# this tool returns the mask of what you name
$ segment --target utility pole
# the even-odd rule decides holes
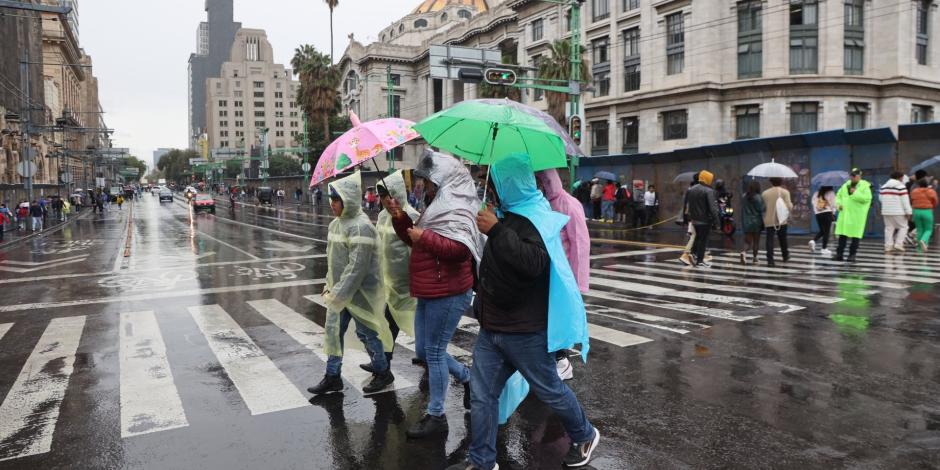
[[[570,85],[577,84],[577,93],[570,93],[570,116],[580,116],[580,95],[581,69],[582,60],[581,55],[580,32],[581,23],[580,20],[580,11],[582,0],[570,0],[571,16],[570,61],[571,65],[570,80]],[[569,161],[569,191],[573,190],[576,169],[578,165],[578,156],[572,155]]]
[[[302,145],[304,149],[303,152],[303,162],[302,167],[304,178],[303,180],[304,184],[300,187],[304,188],[308,184],[310,167],[309,160],[309,150],[308,119],[307,112],[303,111],[303,136]]]
[[[269,162],[267,150],[267,135],[269,131],[269,128],[261,128],[261,140],[261,170],[262,184],[266,185],[268,174]]]
[[[24,188],[27,192],[27,200],[33,201],[33,195],[32,176],[30,172],[32,164],[32,152],[29,134],[31,125],[30,118],[32,111],[32,105],[30,96],[31,88],[29,68],[30,62],[29,51],[30,47],[27,46],[23,52],[21,64],[21,76],[23,80],[23,104],[22,108],[25,112],[21,113],[22,125],[20,155],[27,176],[24,176]]]
[[[389,64],[386,68],[387,101],[387,115],[389,118],[393,117],[393,83],[391,71],[391,65]],[[389,169],[393,171],[394,167],[393,151],[387,151],[386,155]]]

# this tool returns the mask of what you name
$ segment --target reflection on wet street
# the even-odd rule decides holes
[[[425,370],[412,364],[414,339],[399,336],[392,366],[397,381],[388,391],[367,396],[361,392],[370,375],[355,366],[368,360],[358,340],[346,338],[345,392],[312,399],[306,390],[324,375],[322,286],[326,272],[325,243],[330,216],[304,206],[265,207],[219,200],[217,214],[193,214],[183,202],[162,203],[146,195],[128,210],[88,215],[61,230],[0,252],[0,468],[220,468],[439,469],[464,460],[469,445],[468,418],[461,405],[463,388],[450,386],[446,402],[450,433],[440,440],[408,441],[404,433],[422,414],[428,398]],[[711,269],[691,269],[679,264],[681,233],[630,233],[604,228],[593,231],[591,290],[585,294],[592,341],[588,363],[573,360],[575,379],[568,381],[603,437],[590,469],[653,468],[940,468],[940,253],[884,255],[879,240],[864,240],[855,265],[820,258],[796,237],[790,262],[741,266],[731,245],[714,244]],[[570,443],[556,415],[531,395],[498,435],[499,468],[558,469]],[[450,350],[460,361],[469,361],[480,326],[467,316],[461,320]]]

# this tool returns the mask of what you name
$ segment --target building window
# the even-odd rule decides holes
[[[592,155],[603,155],[608,153],[609,131],[609,123],[605,120],[603,121],[597,121],[591,122],[592,142]]]
[[[283,98],[283,92],[275,92],[275,98]]]
[[[240,80],[236,80],[235,82],[235,86],[236,88],[240,88],[241,86],[241,82]],[[241,92],[237,92],[235,93],[239,93]]]
[[[844,9],[844,73],[850,75],[859,75],[864,73],[864,39],[865,35],[863,17],[864,0],[845,0]]]
[[[254,116],[257,117],[263,117],[265,116],[265,112],[262,110],[258,111],[254,111]]]
[[[628,117],[622,120],[622,132],[623,138],[622,152],[625,154],[636,154],[639,150],[638,146],[639,130],[639,117]]]
[[[284,115],[283,111],[276,111],[275,113],[275,117],[277,118],[281,118],[285,116]]]
[[[925,105],[912,105],[911,120],[912,123],[925,123],[933,121],[933,107]]]
[[[639,0],[622,0],[622,11],[626,12],[629,11],[639,8]]]
[[[572,16],[571,9],[567,9],[565,13],[565,32],[570,32],[571,30]]]
[[[234,101],[234,107],[243,107],[243,101]]]
[[[399,32],[400,34],[404,32],[404,25],[402,24],[400,24],[399,28]]]
[[[917,63],[921,65],[927,65],[928,61],[928,43],[930,30],[929,17],[929,9],[931,4],[931,0],[921,0],[917,2],[916,23],[916,51],[915,51]]]
[[[253,83],[253,87],[263,89],[264,87],[264,82],[262,81],[254,81]]]
[[[676,111],[662,112],[663,128],[663,140],[670,140],[683,139],[687,138],[687,121],[688,115],[687,110],[676,110]]]
[[[257,128],[264,128],[266,124],[265,125],[265,121],[254,121],[254,126]]]
[[[221,140],[220,145],[222,148],[226,148],[229,147],[229,142],[227,141],[222,141]]]
[[[283,102],[275,102],[275,108],[283,108]]]
[[[397,95],[393,95],[392,102],[392,117],[399,118],[401,117],[401,96]]]
[[[238,137],[244,137],[244,131],[235,131],[235,136]]]
[[[243,97],[243,92],[241,91],[235,91],[234,93],[234,97],[239,98]]]
[[[684,24],[682,11],[666,16],[667,40],[667,75],[682,73],[684,66]]]
[[[275,88],[277,89],[281,89],[282,87],[282,83],[280,82],[276,82],[275,84]],[[274,76],[274,78],[277,78],[277,73],[275,73]]]
[[[846,123],[845,130],[859,130],[867,128],[867,118],[869,110],[869,105],[866,103],[848,103],[846,110]]]
[[[532,40],[533,42],[541,40],[543,37],[543,31],[544,23],[543,19],[537,19],[532,22]]]
[[[592,0],[592,6],[593,22],[596,22],[605,19],[609,18],[609,0]]]
[[[460,18],[466,19],[470,19],[471,17],[471,12],[467,10],[458,10],[457,15]]]
[[[235,112],[235,117],[242,117],[243,115],[243,111],[237,110]]]
[[[264,98],[264,96],[265,96],[263,91],[257,91],[253,93],[253,97],[256,98]]]
[[[603,37],[605,38],[597,39],[592,41],[592,51],[593,65],[596,66],[609,63],[608,46],[608,37]]]
[[[223,130],[219,132],[220,136],[221,137],[228,137],[228,132],[227,130]]]
[[[227,127],[228,125],[228,121],[220,121],[219,123],[220,127]]]
[[[227,100],[219,100],[218,102],[218,106],[221,107],[226,107],[227,105]]]
[[[244,121],[235,121],[235,127],[244,127]]]
[[[391,74],[391,81],[393,86],[401,86],[401,75],[399,74]]]
[[[816,132],[818,129],[818,103],[814,102],[797,102],[790,105],[791,134],[795,134],[811,132]]]
[[[758,105],[746,105],[735,107],[736,130],[735,139],[747,139],[760,137],[760,109]]]
[[[639,28],[631,28],[623,32],[624,44],[624,91],[634,91],[639,90],[640,86],[641,71],[640,64],[640,32]]]
[[[536,69],[536,78],[539,74],[538,71],[541,65],[542,59],[542,55],[536,55],[531,58],[532,67]],[[533,90],[533,101],[541,101],[544,97],[544,90],[543,90],[537,88]]]
[[[446,12],[443,12],[441,16],[441,22],[446,22],[448,18],[448,16]]]
[[[760,1],[749,0],[738,3],[738,78],[757,78],[762,76],[762,5]]]
[[[817,74],[818,50],[818,23],[817,18],[818,6],[815,0],[790,0],[790,74]]]
[[[595,88],[593,96],[598,97],[609,96],[610,81],[610,77],[609,72],[603,72],[599,73],[595,72],[594,75],[594,88]]]
[[[264,108],[265,104],[263,101],[256,101],[253,103],[255,108]]]
[[[428,26],[428,23],[426,19],[419,19],[414,21],[413,26],[415,28],[423,28]]]
[[[227,117],[227,111],[225,110],[220,110],[219,113],[219,117]]]

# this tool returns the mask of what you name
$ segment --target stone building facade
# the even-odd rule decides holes
[[[188,141],[191,149],[196,149],[196,145],[202,135],[206,132],[208,116],[206,114],[208,99],[206,95],[206,79],[218,77],[222,63],[229,59],[232,46],[236,34],[242,24],[234,21],[234,11],[233,0],[205,0],[205,9],[208,21],[199,23],[196,30],[196,52],[190,55],[187,66],[188,86]]]
[[[600,155],[654,152],[721,143],[741,139],[845,128],[853,130],[935,120],[940,106],[940,13],[934,0],[743,0],[586,0],[581,7],[581,39],[592,76],[593,91],[581,94],[585,129],[582,145],[587,154]],[[378,41],[365,45],[352,38],[339,64],[345,78],[340,89],[344,108],[357,111],[364,120],[387,115],[386,67],[392,66],[394,114],[416,121],[456,102],[477,97],[479,86],[429,77],[428,46],[440,44],[499,49],[519,65],[534,67],[549,57],[551,42],[570,37],[570,7],[536,0],[479,1],[459,0],[429,0],[378,33]],[[545,110],[548,106],[543,93],[528,89],[521,94],[523,102]],[[420,144],[405,148],[405,161],[419,154]]]

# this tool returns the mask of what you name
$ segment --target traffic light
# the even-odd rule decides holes
[[[517,79],[515,71],[508,69],[490,68],[485,70],[484,77],[485,82],[494,85],[511,85],[515,84]]]
[[[575,144],[580,145],[581,141],[582,125],[580,116],[572,116],[569,121],[569,133]]]
[[[460,68],[458,71],[458,76],[459,80],[465,83],[479,83],[484,79],[482,70],[473,68]]]

